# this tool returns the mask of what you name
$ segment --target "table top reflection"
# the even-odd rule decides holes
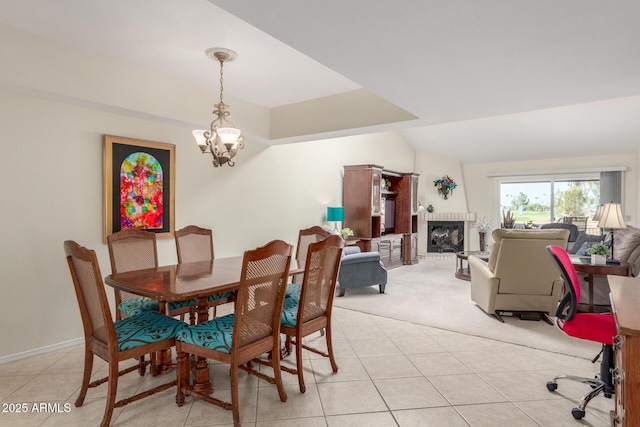
[[[154,268],[111,274],[104,279],[106,284],[117,289],[162,301],[179,301],[194,298],[201,298],[214,293],[219,293],[237,290],[240,280],[242,269],[243,256],[232,257],[215,259],[211,261],[206,261],[163,266]],[[295,274],[303,271],[297,267],[296,260],[291,259],[290,274]]]

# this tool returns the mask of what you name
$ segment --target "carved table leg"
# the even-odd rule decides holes
[[[203,357],[198,357],[195,368],[196,370],[194,377],[194,385],[193,387],[194,391],[207,395],[213,393],[213,387],[210,381],[210,378],[207,359]],[[198,298],[197,304],[198,322],[199,324],[208,320],[208,303],[206,297]]]

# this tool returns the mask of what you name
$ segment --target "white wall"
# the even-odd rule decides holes
[[[424,151],[420,151],[416,153],[415,162],[415,172],[420,173],[418,195],[419,200],[425,208],[429,205],[432,205],[435,213],[461,213],[474,212],[469,210],[466,195],[466,185],[461,163],[457,158]],[[446,200],[439,195],[433,181],[441,178],[445,175],[449,175],[457,185],[456,187]],[[425,254],[427,249],[427,234],[425,221],[419,221],[418,226],[418,254]],[[465,247],[468,247],[468,242],[465,242]],[[467,230],[466,236],[470,235]]]

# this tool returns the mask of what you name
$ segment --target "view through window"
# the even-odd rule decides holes
[[[597,234],[597,224],[591,220],[600,201],[600,182],[599,173],[593,176],[568,179],[545,178],[533,180],[504,179],[500,184],[500,192],[501,210],[503,217],[510,212],[517,228],[536,228],[543,224],[555,222],[575,223],[579,230]]]

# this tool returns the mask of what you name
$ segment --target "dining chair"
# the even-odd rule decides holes
[[[121,273],[136,270],[158,267],[157,245],[155,233],[137,229],[125,229],[107,236],[107,241],[112,273]],[[123,315],[128,316],[139,314],[145,311],[157,311],[161,309],[158,301],[150,298],[143,297],[115,289],[115,298],[117,309],[116,314],[117,320],[122,319]],[[195,310],[196,302],[194,298],[186,301],[167,302],[167,313],[171,316],[179,316],[183,320],[185,314],[189,313],[191,324],[195,323]]]
[[[332,307],[344,244],[344,240],[335,234],[321,241],[309,244],[305,265],[304,277],[302,282],[301,291],[298,299],[289,298],[285,299],[281,323],[281,333],[286,334],[285,349],[286,354],[291,354],[291,344],[296,346],[296,370],[282,366],[282,370],[298,376],[300,392],[304,393],[306,389],[304,382],[303,369],[302,348],[329,358],[334,374],[339,370],[334,357],[332,344],[331,325]],[[303,343],[303,338],[311,334],[324,331],[327,352],[322,351]]]
[[[547,382],[547,389],[553,393],[558,387],[558,380],[563,379],[580,382],[589,385],[591,389],[581,400],[578,407],[572,409],[573,418],[580,420],[586,415],[585,408],[591,400],[601,393],[606,397],[610,397],[616,392],[613,383],[614,354],[613,347],[617,329],[614,316],[609,313],[578,313],[581,289],[577,273],[569,255],[563,247],[551,245],[546,247],[552,259],[556,262],[565,283],[564,287],[565,291],[564,295],[558,306],[556,313],[556,324],[568,336],[596,342],[602,344],[602,350],[591,362],[595,363],[601,355],[600,374],[592,378],[563,375],[556,376],[552,381]]]
[[[176,398],[177,406],[183,406],[186,394],[232,411],[234,426],[240,426],[238,391],[238,371],[241,369],[276,386],[281,401],[286,401],[287,396],[283,386],[280,369],[280,320],[283,306],[285,290],[292,254],[292,246],[280,240],[274,240],[261,247],[245,252],[235,306],[235,312],[221,317],[215,318],[199,324],[185,327],[176,337],[178,369],[178,392]],[[190,359],[189,354],[230,364],[231,396],[231,403],[224,402],[214,397],[195,391],[190,382]],[[272,353],[272,362],[275,367],[273,377],[255,370],[250,362],[264,353]],[[256,296],[260,290],[260,297]]]
[[[185,324],[178,320],[156,311],[147,311],[114,322],[112,316],[95,251],[86,248],[73,241],[64,241],[64,249],[78,302],[84,330],[85,351],[84,368],[81,389],[74,406],[82,407],[88,389],[107,382],[108,388],[106,406],[101,426],[105,427],[109,425],[114,407],[119,407],[167,389],[177,384],[175,379],[129,398],[115,402],[119,376],[137,369],[138,365],[119,371],[119,362],[169,349],[175,345],[175,335]],[[108,376],[89,383],[93,366],[94,355],[108,362]]]
[[[319,226],[313,226],[308,228],[299,230],[298,239],[295,258],[298,266],[302,266],[306,262],[308,249],[309,245],[324,239],[333,234]],[[300,289],[303,278],[303,274],[297,274],[292,276],[292,282],[288,285],[286,294],[287,298],[296,298],[300,293]]]
[[[175,232],[175,238],[178,260],[178,264],[204,261],[212,261],[214,258],[214,249],[212,231],[211,229],[202,228],[194,225],[189,225]],[[223,304],[233,302],[236,292],[214,293],[207,298],[209,307],[213,307],[213,317],[216,317],[216,307]]]

